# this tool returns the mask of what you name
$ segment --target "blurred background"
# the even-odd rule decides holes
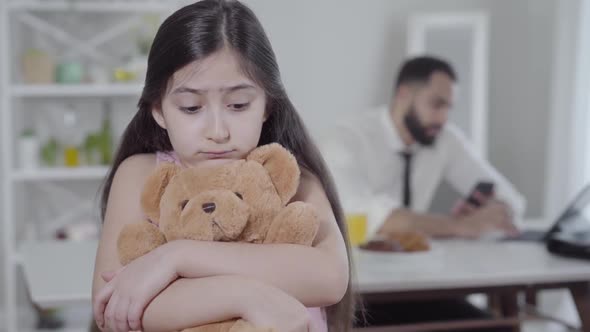
[[[246,0],[261,20],[274,47],[288,93],[314,136],[318,137],[340,115],[366,111],[389,101],[398,65],[409,55],[428,53],[447,58],[459,72],[459,96],[451,117],[467,134],[483,155],[525,195],[528,202],[526,219],[542,221],[554,218],[582,185],[590,180],[590,123],[588,97],[590,90],[590,7],[585,0],[384,0],[355,1],[329,0],[280,1]],[[76,259],[82,262],[94,259],[93,241],[99,232],[98,193],[120,135],[135,112],[152,37],[163,19],[185,1],[45,0],[0,0],[0,121],[2,137],[2,165],[0,198],[2,230],[0,261],[1,299],[0,322],[6,322],[6,315],[17,315],[20,325],[33,327],[40,322],[31,301],[51,309],[61,302],[59,290],[87,280],[52,280],[41,275],[53,268],[73,250],[80,253],[67,264],[80,274],[91,272],[76,270]],[[64,325],[62,316],[67,315],[67,326],[86,327],[89,318],[88,307],[69,312],[44,310],[46,327]],[[432,211],[447,211],[455,198],[449,188],[442,186],[439,191],[446,194],[434,203]]]

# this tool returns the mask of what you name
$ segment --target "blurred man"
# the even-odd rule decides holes
[[[491,232],[511,235],[518,232],[514,224],[524,213],[525,201],[520,193],[479,154],[458,128],[447,120],[454,101],[456,74],[448,63],[434,57],[418,57],[406,61],[399,71],[390,104],[371,112],[363,112],[338,124],[332,134],[321,141],[322,151],[332,172],[346,212],[359,212],[368,214],[368,237],[404,231],[417,231],[436,237],[459,237],[476,238]],[[371,324],[392,323],[392,316],[401,317],[411,321],[412,312],[420,312],[414,318],[430,320],[487,316],[464,301],[441,301],[429,305],[421,303],[413,308],[405,303],[400,306],[367,306]],[[443,180],[447,181],[465,198],[458,203],[449,215],[437,215],[428,213],[435,191]],[[467,198],[476,184],[482,181],[494,183],[494,192],[489,195],[475,193],[473,203],[468,203]]]
[[[523,216],[525,201],[520,193],[480,155],[457,127],[447,120],[453,104],[456,75],[451,66],[442,60],[430,57],[417,57],[404,63],[397,77],[394,94],[390,104],[373,111],[363,112],[338,124],[330,136],[322,140],[322,151],[334,176],[345,210],[369,213],[369,234],[401,230],[417,230],[433,236],[478,237],[488,232],[516,233],[514,221]],[[477,195],[481,209],[464,201],[457,204],[450,215],[434,215],[427,212],[437,188],[444,179],[466,198],[479,181],[494,182],[494,196]]]

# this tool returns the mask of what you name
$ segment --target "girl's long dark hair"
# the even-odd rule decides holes
[[[245,73],[265,90],[267,102],[266,110],[267,118],[263,126],[259,145],[277,142],[292,152],[301,166],[317,176],[321,182],[333,210],[341,232],[346,241],[350,259],[350,253],[344,215],[335,188],[328,170],[317,148],[307,131],[300,117],[288,97],[283,85],[274,52],[262,26],[252,11],[246,6],[237,1],[205,0],[181,8],[165,20],[155,36],[148,58],[148,65],[144,88],[138,104],[138,110],[124,132],[111,169],[104,184],[101,200],[101,215],[103,219],[113,178],[120,164],[127,158],[136,154],[173,150],[167,132],[156,123],[151,113],[153,107],[160,107],[170,79],[175,72],[190,63],[204,58],[225,47],[235,52]],[[348,289],[341,302],[328,308],[328,320],[330,331],[348,331],[353,313],[353,302],[350,283]]]

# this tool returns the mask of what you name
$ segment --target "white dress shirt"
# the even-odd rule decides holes
[[[339,122],[327,135],[320,137],[319,146],[333,176],[345,213],[365,213],[368,217],[368,235],[372,236],[393,210],[402,206],[404,161],[400,152],[409,150],[402,141],[390,116],[388,106],[383,106],[376,110],[356,115]],[[525,200],[509,181],[495,170],[489,163],[481,157],[459,129],[448,121],[438,135],[435,144],[429,147],[415,144],[408,148],[412,151],[411,176],[410,180],[412,196],[411,209],[416,212],[428,212],[435,192],[443,179],[448,181],[460,194],[467,196],[475,185],[480,181],[494,182],[496,198],[508,204],[512,209],[516,220],[520,220],[524,212]]]

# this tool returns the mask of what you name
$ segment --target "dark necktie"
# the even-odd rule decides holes
[[[411,208],[411,183],[410,185],[411,177],[411,171],[412,153],[408,151],[404,151],[400,153],[404,160],[404,170],[403,177],[404,175],[403,198],[403,205],[407,208]]]

